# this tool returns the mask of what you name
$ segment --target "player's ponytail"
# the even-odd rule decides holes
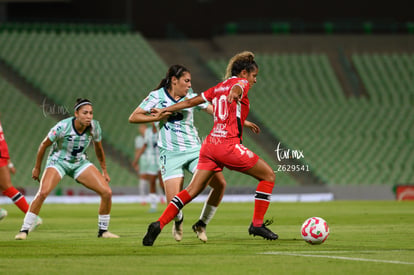
[[[162,79],[158,85],[154,90],[157,90],[163,87],[167,88],[165,89],[170,89],[171,87],[171,78],[175,76],[177,79],[181,77],[185,72],[189,72],[189,70],[183,66],[181,65],[172,65],[168,70],[166,74],[165,78]]]
[[[254,55],[252,52],[248,51],[244,51],[237,54],[231,58],[226,69],[226,73],[225,78],[226,79],[230,77],[239,75],[239,73],[243,70],[247,70],[245,71],[250,72],[254,69],[258,69],[258,66],[254,59]]]

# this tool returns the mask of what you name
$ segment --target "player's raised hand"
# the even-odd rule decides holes
[[[32,169],[32,179],[39,181],[40,181],[39,177],[40,173],[40,168],[36,168],[36,167]]]
[[[245,120],[244,125],[246,127],[250,128],[250,129],[252,132],[257,134],[260,133],[260,127],[254,123],[247,120]]]
[[[161,120],[167,117],[173,113],[171,112],[164,111],[166,110],[164,109],[152,108],[151,111],[151,115],[157,118],[157,120]]]
[[[228,95],[227,98],[228,102],[231,103],[234,101],[238,102],[241,98],[242,93],[242,89],[239,86],[235,85],[231,90]]]

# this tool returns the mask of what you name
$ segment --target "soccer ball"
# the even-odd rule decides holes
[[[304,240],[310,244],[321,244],[328,238],[329,234],[329,227],[326,221],[323,219],[319,217],[311,217],[306,220],[303,224],[301,228],[301,235]]]
[[[2,208],[0,208],[0,220],[1,220],[7,216],[8,214],[7,210],[6,210]]]

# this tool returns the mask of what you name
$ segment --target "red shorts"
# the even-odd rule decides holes
[[[251,151],[241,144],[236,143],[225,143],[219,144],[203,143],[200,152],[198,164],[196,169],[214,171],[218,172],[223,170],[223,167],[227,167],[229,169],[238,171],[242,172],[247,170],[253,167],[257,162],[259,158],[255,153]]]
[[[8,165],[8,158],[1,158],[0,156],[0,167],[2,167]]]
[[[8,163],[8,161],[10,158],[8,150],[8,147],[6,141],[4,140],[3,133],[1,133],[0,136],[0,167],[6,166]],[[1,126],[0,124],[0,128],[1,130]]]

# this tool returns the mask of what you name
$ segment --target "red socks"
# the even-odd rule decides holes
[[[269,206],[272,192],[274,186],[274,182],[260,181],[257,187],[256,191],[255,200],[255,204],[253,218],[253,226],[258,227],[262,226],[265,213],[266,213]],[[187,190],[183,190],[174,197],[158,220],[160,224],[161,229],[173,219],[184,206],[192,200],[191,196],[188,194]]]
[[[26,200],[23,194],[18,191],[15,187],[11,187],[2,192],[5,196],[9,197],[18,208],[25,213],[28,211],[29,207],[29,205]]]
[[[270,203],[270,200],[272,192],[274,186],[274,182],[262,181],[260,181],[257,187],[255,197],[255,202],[253,218],[253,226],[258,227],[262,226],[265,213],[266,213]]]
[[[171,201],[158,220],[160,224],[161,229],[173,219],[184,206],[185,205],[192,200],[191,196],[188,194],[187,190],[183,190],[175,196]]]

